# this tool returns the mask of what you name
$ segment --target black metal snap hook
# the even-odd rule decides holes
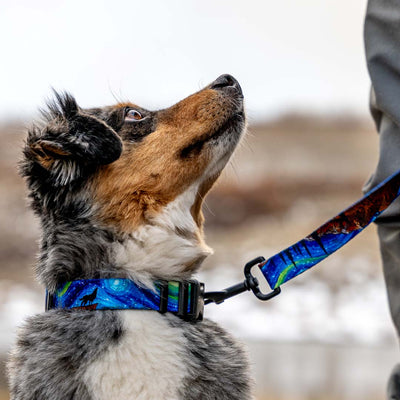
[[[266,301],[276,296],[281,293],[280,287],[276,288],[270,293],[262,293],[259,287],[259,283],[256,277],[252,276],[251,270],[254,266],[259,264],[265,261],[264,257],[260,256],[252,260],[247,263],[244,268],[244,274],[246,278],[246,281],[256,297],[262,301]]]
[[[252,291],[257,298],[263,301],[268,300],[278,295],[281,291],[280,287],[276,288],[272,292],[268,293],[262,293],[259,287],[259,283],[256,277],[252,275],[251,271],[252,267],[266,260],[264,257],[258,257],[246,263],[244,269],[245,281],[230,287],[226,288],[221,291],[209,292],[205,292],[203,296],[204,298],[204,304],[208,304],[213,302],[219,304],[223,302],[227,299],[231,297],[235,296],[246,291]]]

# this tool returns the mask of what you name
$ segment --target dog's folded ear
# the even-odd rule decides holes
[[[46,124],[41,128],[35,127],[30,130],[25,151],[25,155],[30,159],[38,162],[41,166],[50,171],[55,170],[60,171],[63,165],[71,171],[71,166],[77,172],[82,171],[87,167],[109,164],[118,159],[122,152],[122,141],[114,130],[102,120],[80,109],[72,95],[55,93],[55,101],[48,103],[48,110],[42,111]]]

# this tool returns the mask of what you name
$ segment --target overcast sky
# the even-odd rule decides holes
[[[240,81],[246,98],[248,112],[253,119],[269,117],[292,110],[305,110],[317,112],[338,112],[366,114],[369,81],[364,59],[362,35],[365,0],[281,0],[277,1],[235,0],[170,0],[122,1],[82,0],[76,1],[0,0],[0,119],[31,116],[51,93],[51,87],[71,91],[82,106],[96,106],[114,103],[114,96],[132,101],[150,109],[166,107],[197,90],[223,73],[231,73]]]

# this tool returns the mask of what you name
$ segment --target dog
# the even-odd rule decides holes
[[[137,282],[143,287],[152,288],[155,280],[180,281],[191,278],[212,250],[204,242],[202,202],[232,155],[245,131],[246,123],[241,86],[231,75],[222,75],[208,86],[167,109],[153,112],[128,102],[100,108],[82,109],[71,94],[58,92],[43,113],[43,121],[29,129],[20,170],[27,183],[31,205],[41,224],[42,234],[36,272],[38,280],[51,295],[60,284],[74,280],[120,278]],[[246,351],[230,334],[210,320],[187,322],[172,313],[141,310],[84,310],[54,309],[29,318],[20,330],[8,364],[11,400],[57,400],[206,399],[252,399],[252,383]],[[80,299],[83,305],[93,303],[98,290]]]

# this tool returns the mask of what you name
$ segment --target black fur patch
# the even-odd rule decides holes
[[[97,166],[108,164],[119,158],[122,152],[122,141],[114,130],[102,120],[80,109],[73,97],[67,93],[61,94],[55,93],[55,100],[48,102],[48,109],[42,112],[44,119],[44,126],[35,126],[30,129],[24,151],[25,159],[22,165],[22,174],[38,181],[45,181],[48,186],[64,186],[80,178],[88,176]]]
[[[125,115],[131,107],[106,107],[104,108],[96,108],[88,109],[87,112],[103,120],[104,121],[115,130],[124,142],[136,142],[141,140],[148,135],[155,131],[157,123],[157,112],[152,112],[136,106],[134,109],[140,112],[143,117],[141,120],[129,121],[125,121]]]

